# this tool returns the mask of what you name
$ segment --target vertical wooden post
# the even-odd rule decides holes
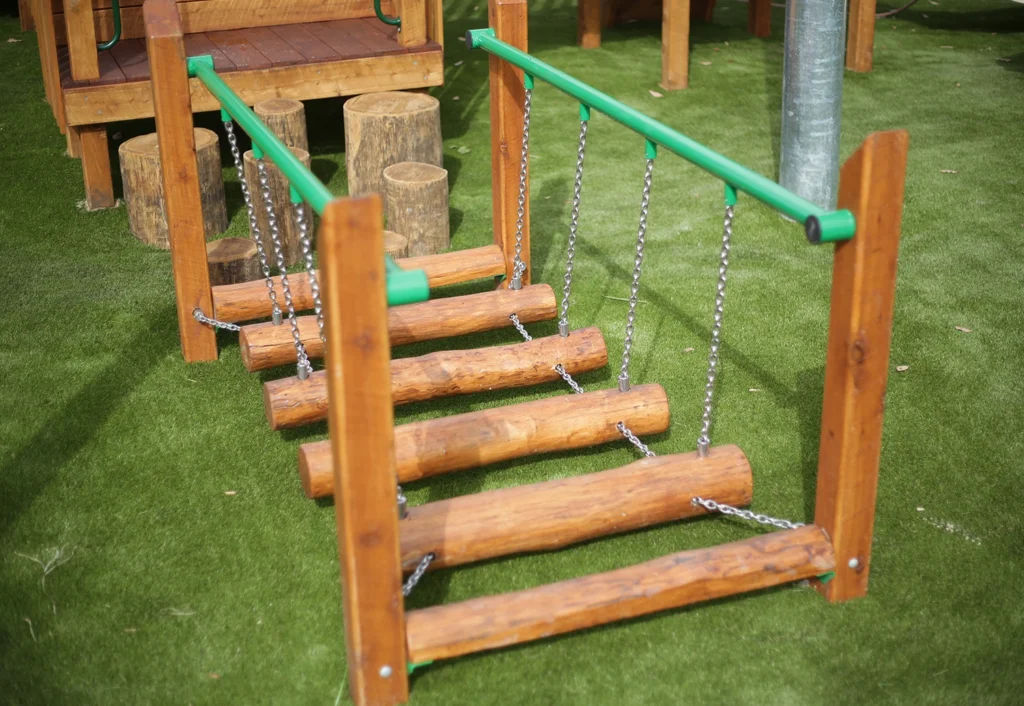
[[[67,126],[66,135],[66,155],[73,158],[80,158],[82,154],[82,148],[78,128],[71,126]]]
[[[690,0],[663,0],[662,49],[662,75],[661,86],[667,90],[676,90],[688,88],[690,15]]]
[[[602,0],[578,0],[578,45],[584,49],[598,48],[601,44],[602,18]]]
[[[40,63],[43,75],[46,96],[61,133],[66,133],[66,120],[58,65],[54,23],[51,0],[33,0],[33,18],[36,26],[37,38],[40,56]]]
[[[444,47],[443,20],[443,0],[428,0],[427,11],[427,39],[438,44],[443,48]]]
[[[77,81],[89,80],[99,78],[98,54],[93,16],[93,0],[63,0],[64,14],[72,76]]]
[[[408,699],[407,662],[397,511],[397,479],[394,462],[390,354],[383,251],[382,206],[378,193],[362,197],[331,201],[323,213],[318,242],[323,276],[325,325],[328,340],[326,361],[329,407],[329,432],[332,440],[336,511],[350,694],[357,705],[390,706]]]
[[[400,30],[397,36],[400,46],[420,46],[426,43],[428,30],[427,17],[427,0],[395,0],[396,11],[402,22]]]
[[[835,250],[816,499],[815,523],[828,533],[836,552],[836,579],[818,588],[833,603],[861,596],[867,592],[889,357],[908,142],[906,131],[890,131],[871,134],[842,167],[838,206],[853,211],[858,226],[854,239],[837,244]]]
[[[33,19],[32,0],[18,0],[18,4],[20,27],[22,31],[30,31],[34,29],[35,25]]]
[[[872,70],[873,64],[873,48],[875,29],[876,0],[850,0],[849,7],[847,48],[846,59],[846,69],[858,72],[868,72]]]
[[[753,36],[763,38],[769,37],[771,32],[771,0],[749,0],[748,11],[748,30]]]
[[[95,210],[113,207],[117,203],[114,194],[106,124],[95,125],[67,126],[67,131],[77,130],[80,155],[82,166],[87,210]],[[73,136],[68,140],[74,140]]]
[[[143,7],[157,132],[159,143],[166,217],[168,222],[172,264],[175,286],[179,329],[184,359],[189,362],[217,359],[217,345],[214,329],[195,320],[192,313],[195,307],[212,316],[212,294],[209,279],[205,236],[186,58],[181,26],[174,0],[147,0]]]
[[[489,59],[490,113],[493,223],[494,241],[503,250],[506,266],[505,280],[499,285],[506,288],[513,275],[514,263],[525,92],[523,72],[492,54]],[[527,51],[527,0],[489,0],[489,24],[499,39],[523,51]],[[527,177],[527,196],[524,215],[522,258],[526,266],[522,281],[524,286],[531,282],[529,182]]]

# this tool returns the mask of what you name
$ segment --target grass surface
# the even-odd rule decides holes
[[[6,15],[0,21],[0,44],[0,248],[5,266],[0,362],[0,701],[19,704],[298,704],[347,702],[333,508],[303,499],[296,471],[296,447],[325,433],[323,425],[283,434],[268,431],[259,385],[288,371],[245,374],[234,338],[224,334],[220,362],[188,366],[179,353],[168,256],[131,238],[124,209],[84,213],[79,164],[68,158],[43,98],[35,40]],[[891,364],[910,367],[890,377],[870,596],[832,607],[807,588],[790,587],[483,655],[436,664],[413,677],[415,704],[990,704],[1021,703],[1024,688],[1024,565],[1021,265],[1024,261],[1024,198],[1021,179],[1024,8],[998,0],[930,0],[878,26],[874,73],[845,76],[843,156],[871,130],[906,127],[912,136]],[[746,199],[737,210],[714,441],[741,444],[755,465],[755,510],[798,520],[812,518],[831,250],[806,246],[800,230]],[[766,175],[777,173],[781,87],[781,10],[770,41],[747,36],[745,4],[720,1],[714,23],[694,25],[691,90],[658,97],[659,28],[641,23],[608,30],[601,50],[577,50],[573,2],[531,2],[531,49],[541,57]],[[648,440],[659,453],[692,449],[697,436],[721,223],[721,185],[668,155],[657,162],[634,362],[634,380],[661,382],[669,392],[674,420],[671,432]],[[590,132],[573,321],[602,327],[614,362],[620,353],[643,166],[642,141],[606,119],[595,119]],[[517,589],[750,536],[761,528],[718,517],[590,543],[578,548],[430,574],[409,601],[415,607]],[[487,21],[485,0],[446,2],[449,45],[441,100],[455,249],[483,245],[490,237],[486,56],[465,51],[456,36]],[[537,279],[559,285],[578,126],[572,101],[543,86],[536,91],[532,166],[533,254]],[[636,456],[622,443],[430,480],[406,488],[412,503],[622,465]],[[314,171],[338,194],[345,190],[340,102],[322,101],[308,105]],[[401,407],[399,423],[564,392],[552,386]],[[395,355],[516,341],[506,332],[396,350]],[[232,235],[246,231],[237,183],[226,169]],[[591,388],[614,385],[615,364],[580,381]],[[41,566],[57,547],[66,560],[41,581]],[[153,124],[115,125],[115,144]],[[531,327],[536,335],[555,332],[548,323]]]

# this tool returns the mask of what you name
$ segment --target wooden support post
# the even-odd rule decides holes
[[[66,132],[66,121],[57,55],[56,40],[52,4],[50,0],[34,0],[32,11],[35,24],[45,91],[55,119],[62,134]]]
[[[67,156],[77,159],[81,158],[82,154],[82,147],[78,128],[73,126],[67,126],[65,135],[66,139],[66,152]]]
[[[427,9],[427,39],[438,44],[443,48],[444,47],[443,18],[443,0],[428,0]]]
[[[668,91],[688,88],[689,59],[690,9],[690,0],[664,0],[663,5],[662,40],[662,74],[661,87]]]
[[[753,36],[763,38],[769,37],[771,32],[771,10],[772,0],[749,0],[748,11],[748,30]]]
[[[847,69],[858,72],[868,72],[872,70],[873,64],[873,48],[875,29],[876,0],[850,0],[849,7],[846,64]]]
[[[838,207],[852,210],[858,227],[854,239],[837,244],[835,251],[816,499],[815,523],[827,532],[836,550],[836,579],[818,588],[832,602],[859,597],[867,592],[889,357],[908,142],[906,131],[872,133],[842,167]]]
[[[175,0],[147,0],[143,7],[157,132],[159,142],[166,214],[170,229],[170,242],[180,338],[185,361],[217,360],[217,347],[214,329],[193,318],[193,310],[198,308],[208,316],[212,311],[212,297],[206,253],[206,244],[185,50],[181,27]]]
[[[525,92],[523,72],[498,57],[491,55],[489,61],[492,197],[494,242],[501,247],[505,258],[505,278],[499,286],[507,287],[513,275],[514,266]],[[527,0],[489,0],[489,24],[499,39],[523,51],[527,51]],[[527,177],[527,196],[524,208],[522,250],[521,257],[526,267],[522,280],[524,286],[530,283],[532,274],[530,263],[530,219],[529,184]]]
[[[117,203],[114,195],[108,141],[107,128],[105,124],[98,125],[84,125],[77,128],[80,147],[86,207],[89,211],[113,207]]]
[[[98,52],[97,48],[95,27],[93,19],[93,0],[63,0],[65,26],[68,28],[67,37],[72,76],[75,81],[85,81],[99,78]]]
[[[35,25],[33,19],[32,4],[32,0],[18,0],[18,6],[20,25],[21,31],[30,31],[34,29]]]
[[[332,201],[324,211],[318,239],[323,275],[325,327],[331,344],[326,366],[330,399],[329,431],[334,443],[333,467],[334,485],[341,490],[335,502],[350,694],[357,706],[387,706],[404,702],[408,697],[408,688],[396,489],[392,435],[393,411],[390,389],[390,350],[388,337],[382,228],[382,207],[378,194],[360,198]]]
[[[602,0],[578,0],[578,45],[584,49],[591,49],[600,47],[602,26]]]
[[[397,36],[399,44],[405,47],[420,46],[426,43],[428,31],[427,4],[430,0],[394,0],[396,11],[402,22],[400,30]]]

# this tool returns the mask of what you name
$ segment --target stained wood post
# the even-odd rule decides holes
[[[64,17],[72,75],[75,81],[81,81],[99,78],[98,54],[93,16],[93,0],[63,0]]]
[[[875,29],[876,0],[850,0],[849,8],[846,65],[847,69],[858,72],[868,72],[872,70],[873,64],[873,48]]]
[[[748,31],[753,35],[757,37],[764,38],[769,37],[771,32],[771,0],[749,0],[748,11]]]
[[[581,48],[586,49],[599,48],[601,43],[602,21],[602,0],[578,0],[578,43]]]
[[[57,57],[55,29],[51,0],[34,0],[33,9],[33,17],[36,27],[40,58],[47,98],[61,133],[66,133],[66,120]]]
[[[18,5],[20,25],[22,31],[30,31],[34,29],[35,25],[33,19],[32,4],[31,0],[18,0]]]
[[[689,60],[690,11],[690,0],[664,0],[663,5],[662,34],[662,76],[661,87],[667,90],[680,90],[688,87]]]
[[[428,30],[427,13],[427,0],[395,0],[395,8],[402,21],[401,27],[397,36],[400,46],[420,46],[426,43]]]
[[[501,247],[504,254],[506,266],[505,278],[499,286],[507,287],[513,275],[514,263],[525,92],[523,71],[491,54],[489,61],[490,109],[493,225],[495,243]],[[527,51],[527,0],[489,0],[489,24],[499,39],[523,51]],[[530,262],[530,225],[529,180],[527,175],[527,196],[524,215],[522,258],[526,268],[521,280],[524,286],[530,284],[532,273]]]
[[[180,337],[185,361],[217,360],[216,334],[212,328],[195,320],[192,313],[197,307],[209,316],[212,312],[212,297],[206,253],[206,244],[185,50],[181,26],[174,0],[147,0],[143,8],[157,132],[159,142],[166,214],[170,229],[170,243]]]
[[[831,602],[859,597],[867,592],[889,357],[908,142],[906,131],[890,131],[871,134],[841,168],[839,207],[853,211],[858,227],[854,239],[837,244],[835,250],[816,499],[815,524],[823,528],[830,537],[836,552],[836,579],[818,588]]]
[[[318,240],[324,291],[324,317],[329,345],[326,368],[329,398],[329,427],[333,450],[334,486],[340,490],[335,500],[350,694],[357,705],[387,706],[408,700],[407,663],[394,460],[390,362],[382,230],[383,214],[379,194],[364,197],[332,201],[324,211]]]

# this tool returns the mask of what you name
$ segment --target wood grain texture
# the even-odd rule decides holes
[[[397,265],[405,269],[423,269],[427,275],[430,287],[434,288],[501,275],[504,271],[504,256],[497,246],[492,245],[429,256],[396,260]],[[213,292],[216,318],[231,322],[240,322],[271,316],[271,309],[265,281],[249,284],[215,288]],[[296,309],[301,311],[313,309],[312,294],[307,276],[305,272],[289,275],[289,281]],[[279,300],[284,301],[279,277],[274,277],[274,286]]]
[[[771,10],[772,0],[749,0],[748,9],[748,29],[749,33],[756,37],[765,38],[770,36],[771,32]]]
[[[391,231],[384,231],[384,249],[386,254],[394,259],[398,259],[407,257],[409,243],[406,237],[398,233]]]
[[[100,77],[95,29],[92,19],[92,0],[64,0],[64,17],[67,24],[76,29],[68,35],[68,46],[71,64],[72,75],[75,80],[89,80]]]
[[[436,42],[443,47],[444,43],[443,0],[427,0],[427,35],[428,41]]]
[[[646,458],[613,470],[463,496],[409,508],[407,517],[400,522],[402,568],[409,573],[426,553],[436,554],[430,569],[450,567],[518,553],[552,550],[600,537],[705,514],[705,509],[690,502],[696,495],[734,506],[749,505],[752,495],[752,471],[744,453],[736,446],[713,447],[706,458],[700,459],[695,452]]]
[[[257,280],[261,277],[261,271],[256,244],[251,239],[230,237],[212,241],[207,243],[207,259],[209,267],[211,285],[215,286]],[[326,380],[324,392],[326,397]]]
[[[876,0],[850,0],[849,7],[846,61],[846,68],[852,71],[861,72],[870,72],[873,67],[873,50],[875,30]]]
[[[296,218],[296,205],[291,202],[289,181],[270,157],[264,159],[269,185],[269,205],[273,209],[278,227],[279,236],[286,268],[298,262],[302,257],[301,239]],[[268,202],[260,183],[257,162],[251,149],[243,154],[243,170],[255,213],[260,239],[267,255],[273,271],[278,271],[276,253],[271,232]],[[308,152],[296,147],[288,148],[300,163],[308,168],[312,162]],[[304,208],[307,215],[314,213],[307,203]],[[249,222],[249,237],[257,236]]]
[[[436,398],[534,385],[557,380],[560,376],[553,366],[560,362],[570,375],[603,368],[607,363],[607,351],[601,331],[595,327],[572,332],[569,337],[553,336],[511,345],[467,350],[441,351],[417,357],[396,359],[391,364],[392,399],[395,405]],[[328,405],[325,373],[317,370],[304,381],[294,376],[266,382],[263,389],[266,415],[273,430],[303,425],[325,419]]]
[[[18,12],[21,31],[26,32],[34,30],[35,26],[32,10],[32,0],[18,0]]]
[[[819,527],[809,526],[793,530],[780,531],[712,548],[682,552],[621,569],[524,590],[408,612],[407,631],[409,659],[416,662],[446,658],[513,645],[740,593],[758,590],[817,576],[832,570],[834,563],[832,548],[825,533]]]
[[[578,18],[578,45],[584,49],[591,49],[600,47],[601,43],[602,19],[602,0],[577,0]]]
[[[254,112],[285,145],[303,150],[308,154],[309,150],[307,128],[304,106],[301,101],[287,98],[277,98],[259,102],[253,108]]]
[[[666,431],[669,424],[669,408],[665,390],[658,385],[640,385],[623,394],[616,389],[566,395],[403,425],[395,429],[396,470],[399,483],[533,455],[583,448],[622,439],[616,425],[620,420],[640,436]],[[299,472],[306,495],[313,498],[330,496],[334,490],[330,469],[331,441],[303,444],[299,452]]]
[[[77,159],[81,158],[82,150],[78,129],[74,127],[68,126],[65,133],[66,143],[66,156]]]
[[[663,5],[662,38],[662,72],[661,87],[667,90],[680,90],[688,87],[689,71],[690,0],[664,0]]]
[[[409,254],[415,256],[433,255],[447,250],[450,244],[448,173],[443,167],[416,162],[400,162],[389,166],[383,170],[385,214],[389,228],[407,237]]]
[[[55,22],[53,12],[46,0],[33,0],[33,19],[35,26],[40,58],[40,64],[44,81],[44,89],[54,117],[62,134],[66,131],[65,107],[61,85],[60,69],[58,64]]]
[[[906,165],[909,138],[905,130],[871,134],[841,168],[838,207],[852,210],[858,227],[854,238],[836,245],[835,252],[819,457],[815,520],[832,538],[837,558],[836,579],[819,587],[828,600],[841,602],[867,593],[888,371]],[[857,566],[848,566],[855,558]]]
[[[113,188],[107,131],[105,124],[96,126],[79,126],[78,136],[81,153],[80,157],[82,166],[85,191],[85,203],[88,211],[114,207],[116,203]]]
[[[427,5],[430,0],[395,0],[396,11],[402,22],[401,30],[398,34],[398,41],[403,46],[419,46],[425,43],[428,38]]]
[[[556,315],[556,302],[550,286],[543,284],[508,293],[490,292],[432,300],[390,308],[388,318],[392,346],[451,337],[513,326],[508,316],[515,312],[523,323],[554,319]],[[290,326],[267,323],[244,325],[238,337],[244,367],[251,372],[295,362],[295,350]],[[322,357],[324,348],[314,316],[299,316],[298,321],[300,335],[310,359]]]

